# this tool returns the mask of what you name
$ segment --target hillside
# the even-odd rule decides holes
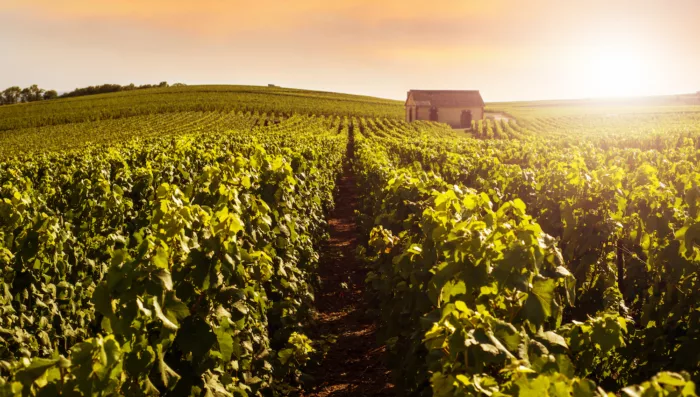
[[[220,132],[234,128],[253,120],[251,126],[259,120],[265,126],[266,121],[275,122],[295,114],[325,116],[356,116],[396,118],[403,117],[403,107],[401,102],[372,97],[274,87],[234,86],[186,86],[161,88],[96,95],[4,106],[0,107],[0,156],[24,154],[37,151],[74,149],[93,144],[101,144],[137,138],[142,139],[196,131]]]
[[[104,94],[4,106],[0,107],[0,131],[21,128],[120,118],[141,115],[190,111],[244,111],[252,111],[260,113],[291,113],[325,115],[351,115],[377,117],[403,117],[402,102],[371,97],[336,93],[274,87],[222,85],[188,86],[160,88]]]
[[[593,116],[627,114],[696,113],[700,112],[700,96],[695,94],[621,98],[604,98],[560,100],[523,101],[513,102],[493,102],[488,104],[489,109],[503,111],[518,117],[545,117],[568,116]]]

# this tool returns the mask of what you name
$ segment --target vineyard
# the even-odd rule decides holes
[[[352,296],[377,328],[371,343],[385,351],[379,359],[391,372],[392,394],[426,396],[518,395],[593,396],[693,396],[700,371],[700,108],[638,109],[616,112],[497,106],[513,118],[477,121],[467,133],[429,122],[404,123],[401,102],[346,95],[274,88],[202,86],[156,89],[0,107],[0,263],[3,280],[0,298],[0,396],[198,395],[203,396],[332,395],[319,387],[353,348],[332,334],[334,321],[318,332],[320,297]],[[329,235],[337,240],[331,220],[339,206],[355,209],[357,247],[352,258],[361,266],[361,294],[345,293],[349,259],[333,258],[333,284],[326,279]],[[358,382],[376,372],[355,371],[342,376]],[[354,389],[354,395],[367,395],[369,389]]]
[[[133,116],[187,112],[250,112],[286,114],[297,113],[320,115],[361,116],[370,117],[400,117],[405,113],[397,101],[353,95],[291,89],[277,87],[267,88],[240,86],[185,86],[153,89],[71,98],[58,101],[47,101],[18,105],[0,107],[0,131],[88,121],[98,121]]]

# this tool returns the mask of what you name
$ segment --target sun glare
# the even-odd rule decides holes
[[[590,97],[618,97],[644,95],[649,92],[649,80],[652,74],[651,61],[642,50],[623,45],[604,45],[592,48],[590,53],[586,55],[582,65],[583,69],[583,80],[586,84],[585,89]]]

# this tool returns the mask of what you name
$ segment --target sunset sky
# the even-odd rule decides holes
[[[403,99],[408,89],[480,89],[485,101],[572,98],[686,93],[700,91],[700,0],[599,0],[577,1],[553,0],[430,0],[245,0],[0,0],[0,87],[36,85],[61,91],[83,86],[105,83],[156,83],[163,80],[193,84],[268,84]]]

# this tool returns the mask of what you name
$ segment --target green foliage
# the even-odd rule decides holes
[[[18,106],[0,106],[0,131],[94,121],[100,121],[137,116],[186,112],[243,112],[273,113],[287,115],[298,114],[311,115],[356,116],[402,118],[404,113],[402,102],[363,96],[275,87],[211,85],[212,86],[177,86],[94,95],[85,97],[67,98],[41,103],[31,103]]]
[[[696,203],[700,156],[695,144],[700,134],[672,133],[661,141],[641,140],[629,149],[597,135],[573,145],[568,135],[548,138],[535,135],[540,126],[530,123],[527,133],[505,140],[509,125],[487,121],[476,127],[482,141],[461,137],[439,125],[418,122],[383,128],[370,123],[356,139],[356,170],[360,184],[371,192],[363,197],[361,223],[368,239],[365,254],[375,269],[366,279],[377,302],[380,321],[399,389],[415,395],[600,395],[605,388],[634,395],[694,395],[694,381],[700,381],[700,357],[697,352],[697,279],[700,249],[695,233],[699,220]],[[649,144],[664,150],[643,152],[635,148]]]
[[[599,396],[603,395],[690,396],[700,378],[700,329],[698,273],[700,262],[700,129],[696,112],[585,117],[534,117],[508,121],[480,120],[468,135],[431,122],[402,123],[400,104],[394,101],[278,88],[180,86],[142,91],[3,107],[0,115],[0,265],[0,395],[203,395],[230,396],[290,394],[297,392],[306,363],[327,349],[327,341],[313,341],[306,334],[311,315],[318,244],[325,238],[325,216],[333,206],[332,194],[346,148],[355,148],[351,156],[361,190],[359,223],[367,244],[360,250],[373,268],[367,278],[398,389],[404,394],[445,396],[498,395]]]
[[[325,236],[325,214],[333,205],[332,194],[348,138],[348,128],[338,128],[340,120],[294,116],[282,123],[216,134],[180,133],[171,137],[58,153],[27,156],[0,163],[0,248],[3,279],[1,301],[0,348],[2,395],[254,395],[289,392],[314,349],[305,333],[313,300],[312,284],[318,257],[315,249]]]

